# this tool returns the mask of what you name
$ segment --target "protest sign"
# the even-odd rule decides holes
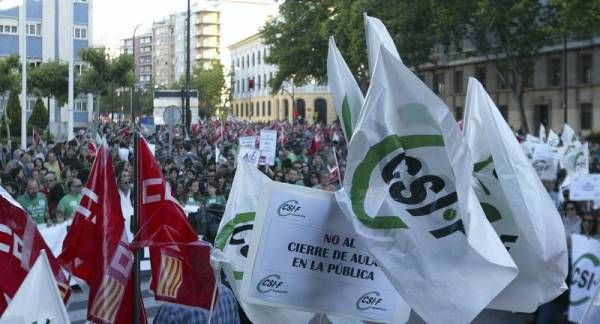
[[[255,137],[253,136],[242,136],[238,138],[239,144],[240,147],[246,146],[247,147],[255,148],[256,144]]]
[[[570,304],[568,317],[569,321],[579,323],[593,298],[598,286],[600,275],[600,241],[581,235],[575,234],[572,237],[572,269],[570,291]]]
[[[544,144],[538,144],[534,150],[532,164],[538,175],[542,180],[556,180],[558,171],[560,157],[558,153],[552,148],[548,145]]]
[[[277,138],[277,131],[273,130],[260,130],[260,138],[259,149],[261,154],[259,162],[260,165],[275,165],[276,148]]]
[[[253,148],[248,147],[244,146],[240,146],[237,161],[240,161],[249,163],[255,166],[255,167],[258,165],[260,156],[260,151]]]
[[[319,313],[334,314],[372,321],[397,323],[408,320],[409,308],[401,298],[346,220],[335,201],[333,193],[278,183],[270,183],[258,203],[255,229],[248,257],[249,264],[242,285],[242,295],[247,301],[265,305],[289,307]]]
[[[575,178],[571,181],[569,188],[570,194],[570,199],[574,201],[600,200],[600,174],[591,174],[587,175],[583,175]]]

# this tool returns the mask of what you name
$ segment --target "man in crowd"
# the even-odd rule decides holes
[[[41,224],[47,223],[49,226],[51,223],[48,210],[48,204],[46,198],[42,193],[38,192],[39,186],[37,180],[30,178],[27,182],[27,187],[26,191],[23,195],[19,196],[17,200],[29,214],[36,223]]]

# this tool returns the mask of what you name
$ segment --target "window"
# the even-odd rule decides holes
[[[75,26],[74,29],[74,39],[87,40],[87,27],[85,26]]]
[[[581,111],[581,122],[580,120],[581,129],[588,130],[592,129],[593,114],[592,105],[591,103],[583,103],[580,105]]]
[[[561,83],[562,77],[561,73],[562,69],[562,61],[560,57],[549,58],[548,73],[548,85],[551,86],[559,86]]]
[[[243,70],[245,66],[244,62],[244,59],[242,56],[241,63],[241,67]]]
[[[32,112],[37,100],[36,98],[29,98],[28,96],[26,106],[27,104],[26,111],[28,112]]]
[[[255,55],[256,54],[252,53],[252,66],[255,66]]]
[[[28,66],[33,69],[34,68],[38,67],[41,63],[41,61],[39,60],[28,60]]]
[[[462,93],[463,91],[463,71],[455,71],[454,74],[454,92],[457,93]]]
[[[266,72],[263,76],[264,84],[264,88],[267,88],[268,86],[268,82]]]
[[[15,21],[14,26],[13,24],[9,24],[3,23],[5,24],[0,24],[0,34],[17,34],[17,22]]]
[[[444,93],[444,74],[443,72],[441,73],[435,73],[433,79],[433,92],[439,95],[443,95]]]
[[[28,23],[26,26],[26,35],[31,36],[41,36],[41,23]]]
[[[248,55],[246,55],[246,67],[248,67],[249,69],[250,65],[250,56]]]
[[[580,70],[579,80],[581,84],[588,84],[592,82],[592,55],[590,54],[584,54],[579,56],[579,60]]]
[[[271,101],[269,101],[267,102],[268,116],[271,116],[272,112],[271,107]]]
[[[87,110],[87,100],[83,99],[76,99],[74,103],[74,111],[81,112],[86,112]]]
[[[480,66],[476,68],[475,74],[475,78],[481,83],[484,88],[486,88],[486,79],[487,81],[486,67],[484,66]]]
[[[259,50],[257,53],[257,64],[260,65],[261,63],[261,53]]]
[[[459,106],[456,106],[455,109],[455,117],[457,121],[459,121],[463,119],[463,114],[464,112],[463,107]]]
[[[84,65],[82,64],[74,64],[74,73],[77,75],[81,75],[84,71]]]
[[[497,81],[498,89],[503,90],[507,89],[507,85],[503,80],[500,74],[497,74]]]
[[[261,75],[258,75],[258,83],[257,85],[258,89],[261,89]]]
[[[266,116],[265,106],[265,102],[263,100],[262,105],[262,116]]]

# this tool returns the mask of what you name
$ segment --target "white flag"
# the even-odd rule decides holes
[[[374,74],[375,66],[379,53],[380,47],[383,46],[398,59],[401,60],[400,56],[391,37],[384,24],[379,19],[365,15],[364,15],[365,32],[367,45],[367,52],[369,67],[369,72],[372,78]]]
[[[340,206],[401,296],[427,323],[465,323],[471,321],[501,291],[516,277],[517,268],[487,220],[471,186],[470,180],[473,169],[470,156],[457,124],[449,110],[439,98],[393,54],[382,46],[371,85],[357,126],[349,146],[347,171],[342,190],[336,193]]]
[[[561,136],[562,144],[566,147],[571,145],[578,141],[576,134],[575,136],[575,132],[568,124],[564,124],[563,129]]]
[[[554,148],[558,148],[560,145],[560,139],[558,135],[551,129],[550,129],[548,133],[547,144]]]
[[[599,323],[596,321],[589,321],[594,318],[598,318],[598,298],[597,293],[599,285],[600,269],[600,241],[583,235],[573,234],[571,237],[572,246],[571,259],[571,265],[572,269],[570,278],[571,284],[569,291],[569,309],[568,318],[570,322],[581,323]]]
[[[282,323],[289,324],[300,323],[307,324],[316,314],[287,309],[250,304],[243,301],[239,294],[244,273],[246,268],[249,245],[255,219],[256,206],[262,190],[271,180],[249,163],[239,163],[232,185],[229,198],[219,228],[215,241],[215,246],[222,251],[230,263],[223,263],[223,269],[239,302],[249,319],[255,323]]]
[[[567,170],[567,175],[571,177],[575,177],[589,174],[589,150],[588,143],[582,144],[581,145],[577,140],[574,145],[570,146],[566,151],[563,156],[561,162],[562,167]]]
[[[33,266],[29,272],[2,316],[2,320],[21,320],[25,323],[70,323],[68,315],[50,265],[44,250],[42,250]]]
[[[360,111],[364,101],[364,97],[355,79],[338,49],[336,46],[334,38],[330,36],[329,43],[329,48],[327,62],[327,66],[328,82],[332,95],[337,114],[342,124],[342,129],[348,143],[351,138],[353,130],[359,117]]]
[[[519,273],[515,280],[487,307],[515,312],[534,312],[538,306],[555,298],[565,290],[562,286],[567,275],[568,265],[568,255],[563,225],[557,210],[535,171],[529,163],[512,132],[495,105],[481,84],[475,78],[470,78],[467,93],[464,134],[475,162],[473,177],[473,184],[478,198],[488,219],[518,267]]]

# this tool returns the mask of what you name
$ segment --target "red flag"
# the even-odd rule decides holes
[[[7,298],[12,298],[27,275],[30,269],[39,255],[42,249],[46,250],[49,261],[59,287],[62,297],[66,303],[70,295],[70,290],[67,279],[61,269],[59,264],[44,240],[37,228],[37,224],[30,218],[25,210],[0,186],[0,273],[2,273],[2,278],[0,281],[0,315],[4,312],[7,306]]]
[[[63,244],[63,250],[59,258],[66,267],[75,275],[86,281],[90,288],[87,319],[99,323],[133,323],[133,302],[134,284],[132,272],[134,259],[132,251],[127,241],[124,220],[120,206],[120,201],[109,151],[107,145],[102,145],[99,150],[85,187],[82,191],[83,196],[76,211],[72,225]],[[146,322],[142,300],[140,300],[142,323]]]
[[[139,144],[139,156],[137,168],[140,175],[136,187],[141,189],[141,201],[137,202],[140,212],[140,228],[137,233],[132,244],[139,247],[149,246],[152,269],[152,280],[150,288],[155,292],[155,299],[181,304],[209,309],[215,285],[215,278],[210,263],[210,245],[198,240],[198,236],[187,220],[185,212],[173,196],[169,183],[163,177],[160,166],[153,157],[146,141],[142,138]]]
[[[97,154],[97,147],[92,142],[88,142],[88,154],[85,158],[89,161],[87,162],[92,162],[92,160]]]

